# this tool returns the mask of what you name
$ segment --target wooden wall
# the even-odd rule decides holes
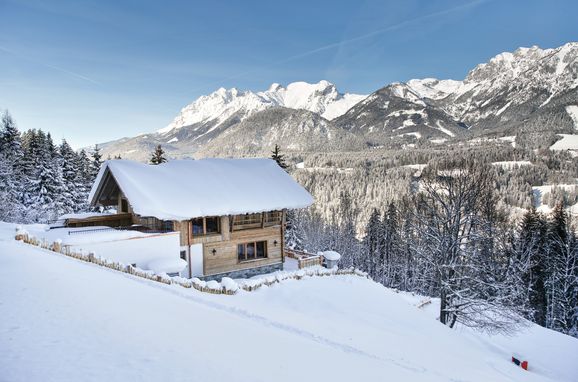
[[[205,276],[238,270],[258,267],[282,262],[282,239],[280,226],[274,226],[265,228],[251,229],[231,232],[229,240],[209,243],[205,243],[203,247],[204,261],[204,272]],[[237,245],[243,243],[252,242],[254,241],[267,241],[267,258],[261,259],[250,260],[239,262],[237,255]],[[212,252],[214,248],[216,252],[214,256]]]
[[[191,244],[203,243],[203,257],[204,275],[210,275],[245,269],[258,267],[278,263],[283,261],[283,246],[282,225],[267,227],[235,231],[231,232],[229,225],[229,217],[224,215],[221,219],[221,233],[213,235],[195,237],[190,234],[190,222],[186,221],[174,222],[175,230],[179,231],[181,246],[189,246],[189,239]],[[267,241],[267,258],[251,260],[239,262],[237,255],[237,245],[242,243],[253,242],[256,241]],[[216,252],[214,256],[212,252],[214,248]]]

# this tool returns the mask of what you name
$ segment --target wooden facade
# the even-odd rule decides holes
[[[120,214],[102,215],[94,216],[82,218],[72,218],[66,219],[65,223],[67,227],[86,227],[97,226],[120,227],[124,227],[129,226],[133,224],[133,215],[126,213],[118,213]]]
[[[279,214],[279,220],[273,223],[266,220],[267,213],[261,213],[261,222],[257,223],[252,222],[242,226],[233,227],[233,222],[242,215],[218,217],[220,230],[218,233],[194,234],[192,220],[174,222],[174,229],[180,232],[181,247],[188,247],[197,244],[203,244],[203,276],[208,276],[281,263],[284,261],[283,255],[285,211],[271,211]],[[254,258],[239,259],[239,245],[244,245],[264,242],[265,255],[261,257],[254,256]]]

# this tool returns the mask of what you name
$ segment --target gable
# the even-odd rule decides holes
[[[175,160],[159,165],[151,165],[125,160],[111,160],[104,163],[98,175],[89,197],[91,205],[105,204],[115,198],[120,190],[129,201],[135,213],[142,216],[151,216],[165,220],[188,220],[196,217],[229,215],[261,212],[284,209],[304,208],[312,204],[313,197],[271,159],[228,159],[212,158],[197,160]]]

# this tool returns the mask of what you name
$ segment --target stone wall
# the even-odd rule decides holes
[[[273,264],[255,268],[251,268],[229,272],[213,275],[202,277],[199,278],[205,281],[215,280],[220,281],[223,277],[227,277],[233,279],[247,279],[255,276],[274,272],[283,270],[283,263],[276,263],[278,264]]]

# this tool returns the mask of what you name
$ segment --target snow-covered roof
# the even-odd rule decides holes
[[[90,203],[94,205],[98,204],[103,181],[109,172],[129,202],[134,212],[142,216],[151,216],[165,220],[186,220],[197,217],[264,212],[286,208],[290,209],[307,207],[314,202],[311,195],[271,159],[229,159],[211,158],[198,160],[173,160],[160,165],[152,165],[126,160],[110,160],[103,163],[89,196]]]
[[[101,213],[95,212],[84,212],[80,213],[71,213],[62,215],[57,219],[58,221],[70,219],[85,219],[93,217],[108,216],[112,215],[112,213],[110,212]]]

